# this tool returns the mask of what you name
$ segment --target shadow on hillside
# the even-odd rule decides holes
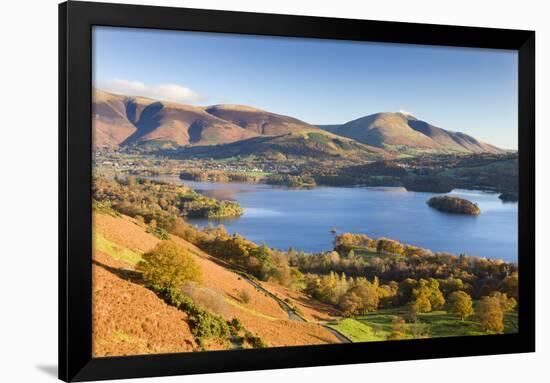
[[[167,296],[160,291],[157,291],[147,284],[143,277],[141,273],[133,270],[112,267],[100,262],[96,260],[93,260],[92,263],[97,266],[102,268],[111,273],[126,281],[142,286],[147,289],[154,293],[158,298],[162,300],[167,304],[175,307],[181,310],[178,306],[173,304]]]
[[[106,270],[114,274],[120,278],[137,284],[143,285],[144,281],[142,276],[139,272],[132,270],[125,269],[112,267],[102,263],[96,260],[93,260],[92,263],[97,266],[101,267]]]
[[[165,115],[164,106],[161,102],[155,102],[146,106],[142,111],[137,122],[136,107],[135,100],[129,99],[125,104],[127,116],[128,118],[137,129],[134,133],[127,138],[121,145],[125,145],[136,141],[140,138],[152,132],[160,126]]]

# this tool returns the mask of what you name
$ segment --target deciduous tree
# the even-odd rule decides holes
[[[201,279],[201,271],[190,253],[184,248],[172,241],[164,241],[159,243],[156,247],[144,254],[141,261],[137,264],[137,269],[142,272],[144,279],[153,286],[157,288],[179,288],[185,283],[191,281],[199,282]]]
[[[503,311],[499,297],[484,296],[481,300],[476,310],[476,314],[478,323],[481,329],[486,331],[490,331],[501,332],[504,330],[503,317]]]
[[[472,300],[470,296],[466,293],[462,291],[455,291],[449,295],[448,301],[449,305],[449,312],[459,316],[463,320],[467,317],[473,314]]]
[[[515,272],[510,275],[504,278],[501,283],[499,290],[507,294],[507,296],[513,298],[517,300],[518,298],[518,287],[519,285],[518,274],[519,273]]]

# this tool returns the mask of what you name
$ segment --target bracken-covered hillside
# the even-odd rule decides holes
[[[226,340],[210,339],[200,345],[192,331],[187,314],[167,303],[144,285],[136,268],[142,254],[155,246],[161,240],[147,232],[140,222],[125,216],[94,213],[93,316],[93,356],[106,356],[225,349],[235,348],[234,344]],[[334,309],[328,311],[326,306],[301,293],[295,292],[266,284],[265,290],[254,285],[250,280],[226,267],[221,261],[211,257],[193,245],[178,237],[172,236],[171,240],[187,250],[199,265],[203,282],[199,285],[191,286],[192,291],[187,291],[196,299],[195,303],[214,315],[218,315],[229,321],[236,317],[250,334],[259,337],[265,345],[274,347],[315,344],[340,343],[339,339],[318,321],[328,319],[331,312],[337,314]],[[268,291],[272,291],[281,298],[295,299],[304,312],[305,321],[292,317]],[[263,283],[255,281],[259,287]]]

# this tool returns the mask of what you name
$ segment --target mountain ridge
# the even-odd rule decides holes
[[[225,104],[197,106],[110,93],[94,88],[92,111],[93,145],[95,149],[113,149],[152,144],[162,147],[204,147],[200,152],[208,151],[208,146],[220,154],[220,146],[231,144],[229,152],[238,146],[237,142],[255,145],[260,144],[259,151],[266,151],[266,141],[275,148],[279,147],[284,154],[296,155],[300,147],[313,156],[344,156],[348,149],[353,156],[366,157],[376,154],[384,158],[392,157],[392,153],[420,151],[466,153],[503,153],[504,150],[478,140],[464,133],[448,131],[418,119],[409,113],[397,112],[385,112],[368,115],[341,124],[316,126],[293,117],[274,113],[246,105]],[[254,153],[254,148],[241,148],[240,152]],[[268,138],[257,140],[250,140],[258,137]]]
[[[405,146],[412,148],[437,151],[473,153],[502,153],[507,152],[495,146],[488,144],[462,132],[454,132],[437,127],[417,118],[410,113],[396,112],[382,112],[361,117],[339,125],[317,125],[321,128],[336,134],[351,138],[366,144],[391,150],[392,146],[396,147]]]
[[[320,128],[291,117],[277,114],[247,106],[223,104],[202,107],[137,97],[113,94],[94,88],[92,111],[92,120],[94,143],[94,148],[103,148],[116,149],[120,147],[152,141],[169,141],[178,146],[223,144],[242,140],[258,136],[274,136],[303,131],[311,131],[324,132]]]

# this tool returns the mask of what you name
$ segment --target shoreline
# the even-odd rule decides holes
[[[176,174],[159,174],[161,175],[135,176],[140,178],[177,185],[187,185],[201,194],[213,199],[236,201],[240,200],[236,195],[254,192],[259,193],[271,190],[277,190],[302,193],[318,191],[322,193],[322,189],[343,190],[360,190],[404,194],[409,191],[402,187],[390,186],[328,186],[320,185],[308,189],[296,188],[280,185],[271,185],[262,183],[232,182],[189,181],[182,179]],[[286,243],[273,242],[273,238],[258,239],[258,235],[252,235],[242,227],[244,221],[250,222],[246,206],[243,217],[222,219],[194,218],[187,218],[190,224],[200,227],[205,227],[210,223],[215,225],[222,224],[232,233],[239,233],[257,242],[265,241],[274,248],[283,250],[289,247],[301,249],[308,253],[321,253],[333,250],[331,244],[335,233],[331,234],[328,227],[326,231],[320,231],[314,239],[311,246],[302,247],[299,242],[282,241]],[[434,244],[429,241],[416,241],[408,236],[400,236],[393,230],[382,232],[370,229],[366,230],[343,226],[339,224],[329,225],[336,228],[338,234],[346,232],[361,233],[367,233],[376,237],[388,237],[426,249],[434,249]],[[451,243],[450,247],[441,249],[436,246],[433,252],[451,254],[456,257],[459,253],[475,254],[473,250],[467,251],[458,248]],[[493,191],[460,189],[454,189],[453,192],[444,194],[475,193],[481,197],[486,196],[495,197],[499,194]],[[499,260],[509,263],[517,263],[517,259],[505,256],[493,257],[489,255],[471,255],[480,258]],[[514,205],[492,197],[492,203],[498,203],[498,206]],[[427,196],[440,194],[425,192],[407,193],[411,195],[417,194]],[[208,187],[203,188],[201,184]]]
[[[307,190],[325,188],[348,189],[376,189],[380,190],[385,189],[400,189],[404,192],[413,193],[424,193],[438,195],[447,195],[451,193],[459,191],[476,192],[494,195],[500,195],[504,193],[492,189],[474,188],[469,188],[457,187],[448,192],[417,191],[413,190],[408,190],[405,186],[385,185],[376,185],[376,186],[365,184],[341,185],[318,184],[306,187],[295,187],[284,185],[276,185],[263,182],[241,182],[235,181],[223,182],[210,180],[206,181],[195,180],[186,178],[181,178],[176,174],[159,174],[155,175],[135,175],[136,177],[149,179],[164,182],[156,177],[173,177],[184,182],[190,182],[210,184],[229,185],[264,185],[275,188],[283,188],[291,190]],[[517,201],[501,200],[503,203],[512,204],[517,203]]]

